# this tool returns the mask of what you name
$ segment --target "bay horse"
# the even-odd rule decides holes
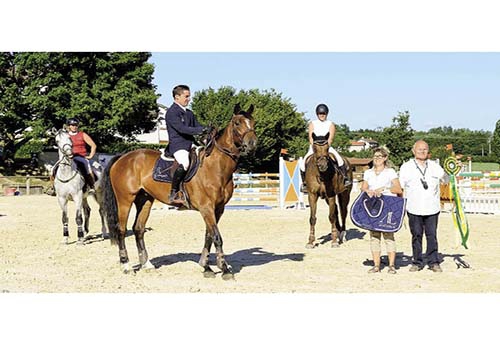
[[[218,227],[218,223],[224,211],[225,204],[232,198],[234,185],[232,177],[240,156],[254,150],[257,142],[252,114],[254,108],[252,104],[246,112],[237,104],[234,109],[234,114],[226,128],[217,134],[205,152],[199,169],[192,179],[184,183],[191,209],[199,210],[206,226],[205,239],[199,262],[203,268],[205,277],[216,277],[208,263],[209,253],[213,243],[217,251],[216,264],[221,271],[223,280],[233,279],[233,274],[224,258],[222,237]],[[140,149],[112,158],[104,173],[104,200],[107,212],[107,221],[112,245],[118,245],[121,268],[124,273],[130,273],[129,260],[125,243],[127,219],[133,203],[137,210],[133,228],[141,269],[151,270],[155,268],[149,260],[144,241],[145,226],[148,219],[153,202],[156,198],[163,203],[169,204],[170,183],[158,182],[152,179],[153,167],[162,152],[149,149]]]
[[[54,178],[54,189],[62,212],[63,234],[63,243],[69,244],[68,215],[68,211],[67,206],[69,200],[75,201],[77,232],[78,239],[77,244],[81,245],[84,244],[84,236],[88,235],[91,209],[87,200],[88,194],[86,190],[84,191],[85,182],[84,178],[73,161],[73,155],[72,150],[73,144],[67,130],[64,128],[58,131],[55,129],[51,130],[55,136],[55,140],[59,154],[59,159],[56,164],[57,168]],[[100,179],[96,180],[95,187],[96,192],[94,196],[99,206],[99,210],[101,218],[103,238],[107,237],[107,231],[104,220],[104,211],[102,208],[102,191],[100,187]]]
[[[334,154],[329,153],[328,137],[329,133],[325,136],[316,136],[313,132],[313,153],[306,163],[305,177],[308,193],[308,199],[310,207],[310,232],[308,242],[305,248],[314,248],[317,204],[319,198],[325,199],[329,207],[329,220],[331,224],[331,231],[332,247],[338,247],[343,241],[345,234],[345,229],[348,207],[352,185],[345,187],[343,181],[343,177],[336,166]],[[347,164],[346,168],[349,177],[352,182],[352,171],[348,162],[344,157],[344,164]],[[338,197],[340,213],[342,224],[340,224],[338,215],[339,213],[336,203]]]

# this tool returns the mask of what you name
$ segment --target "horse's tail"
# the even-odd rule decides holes
[[[112,166],[122,155],[117,155],[112,158],[109,162],[107,166],[102,175],[102,179],[103,201],[107,224],[108,226],[111,244],[117,245],[117,237],[119,225],[118,220],[118,210],[117,205],[116,198],[110,178],[110,170]]]

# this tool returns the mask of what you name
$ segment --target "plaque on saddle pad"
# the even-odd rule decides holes
[[[370,198],[366,192],[362,192],[356,199],[351,206],[350,215],[352,222],[357,226],[366,230],[386,232],[396,232],[402,227],[406,204],[406,199],[401,197],[382,195],[379,197],[374,196]]]

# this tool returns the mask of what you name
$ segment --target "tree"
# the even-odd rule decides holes
[[[380,137],[381,141],[385,143],[390,153],[390,159],[395,166],[400,166],[405,161],[412,157],[412,153],[411,151],[415,140],[414,137],[414,130],[412,129],[409,121],[410,115],[409,110],[404,112],[398,112],[398,115],[394,117],[392,125],[383,129]]]
[[[133,135],[155,128],[157,114],[157,100],[156,87],[152,83],[154,68],[148,61],[150,53],[135,52],[115,53],[100,52],[70,53],[47,52],[43,53],[15,53],[0,60],[0,81],[7,71],[13,71],[8,90],[13,90],[1,96],[2,114],[7,114],[7,119],[16,119],[16,124],[9,127],[8,132],[21,134],[22,142],[30,145],[37,151],[41,147],[35,142],[51,137],[45,132],[52,127],[61,128],[68,117],[76,117],[81,120],[82,128],[92,136],[100,148],[104,145],[117,141],[116,134],[127,140]],[[20,148],[18,144],[16,150]]]
[[[496,123],[495,129],[492,136],[491,143],[491,149],[492,153],[496,158],[497,162],[499,162],[500,158],[500,121],[499,119]]]
[[[256,122],[256,133],[258,140],[257,151],[250,157],[242,157],[240,164],[240,169],[255,172],[268,172],[277,171],[280,152],[282,148],[288,149],[289,154],[297,156],[305,154],[308,143],[307,139],[306,122],[304,114],[296,111],[296,106],[287,98],[273,89],[261,91],[257,89],[237,91],[228,85],[216,91],[211,88],[196,92],[193,97],[192,108],[200,122],[204,124],[211,124],[221,128],[227,124],[232,114],[235,104],[239,103],[243,109],[247,109],[252,103],[255,107],[253,115]]]
[[[341,124],[340,125],[336,125],[335,137],[332,146],[336,149],[341,152],[347,150],[350,145],[351,140],[350,139],[350,130],[347,124]]]
[[[16,67],[14,63],[15,54],[2,52],[0,55],[0,145],[3,148],[2,161],[11,161],[14,157],[16,149],[16,137],[20,135],[26,127],[25,123],[29,118],[27,114],[26,108],[22,103],[22,98],[18,96],[22,92],[23,86],[23,79],[19,78],[16,72]]]

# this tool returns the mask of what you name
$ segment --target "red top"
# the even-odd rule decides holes
[[[83,137],[84,132],[80,131],[78,133],[74,135],[70,135],[73,145],[73,154],[76,155],[85,157],[87,154],[86,144]]]

